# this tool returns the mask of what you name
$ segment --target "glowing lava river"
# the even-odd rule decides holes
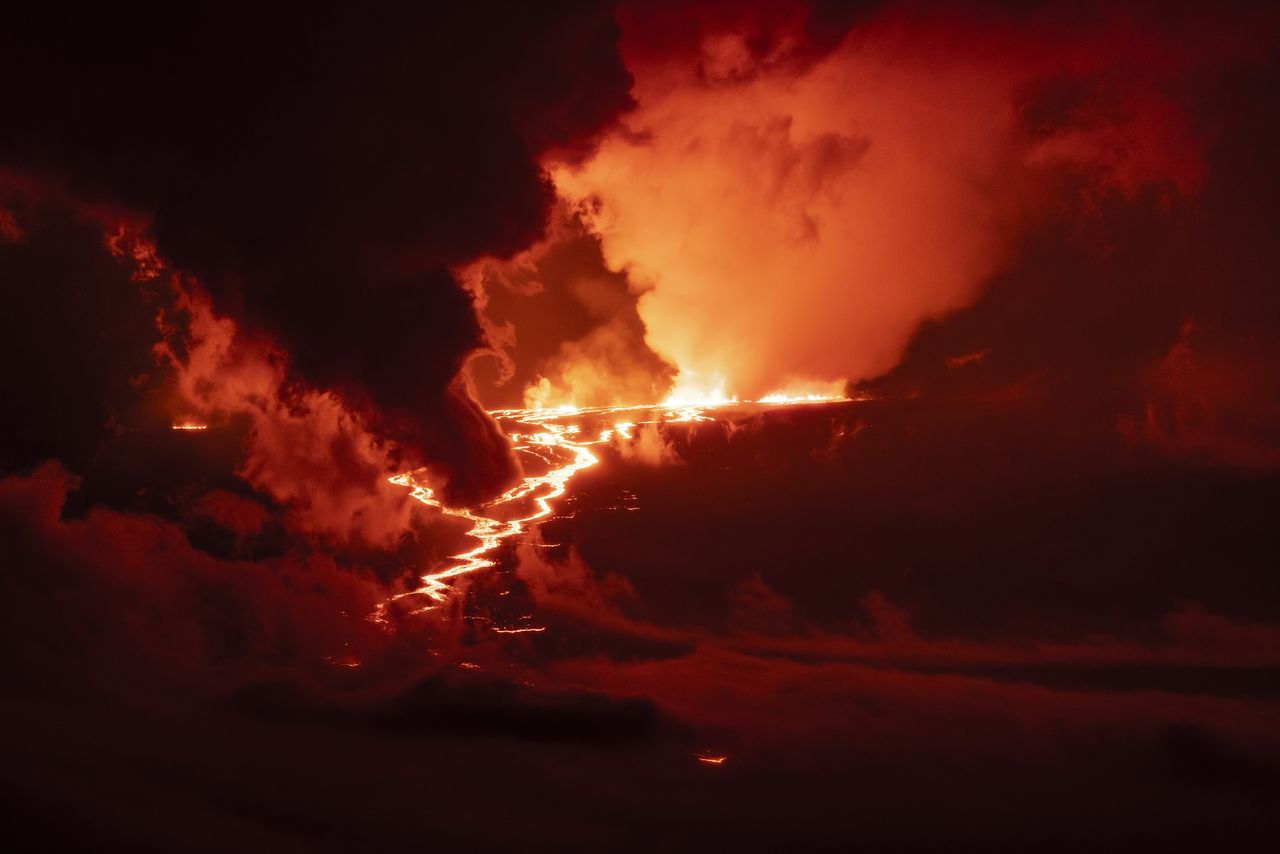
[[[477,542],[472,548],[451,556],[446,568],[421,575],[421,587],[394,596],[380,604],[370,619],[386,624],[389,609],[396,603],[412,602],[409,615],[429,610],[449,600],[455,578],[496,566],[495,554],[504,541],[527,532],[530,526],[552,517],[558,500],[565,496],[572,476],[600,462],[592,447],[635,438],[636,429],[656,430],[661,424],[715,420],[707,411],[754,405],[766,407],[838,402],[848,398],[824,395],[790,396],[773,394],[756,401],[739,401],[720,398],[708,403],[691,403],[673,400],[663,404],[624,407],[512,409],[490,411],[507,434],[526,469],[541,472],[524,476],[521,482],[489,503],[467,508],[450,507],[441,502],[425,480],[426,470],[407,472],[390,478],[391,483],[411,489],[411,497],[445,515],[470,522],[467,536]]]

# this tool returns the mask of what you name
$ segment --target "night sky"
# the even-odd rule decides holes
[[[0,24],[0,372],[7,403],[0,427],[0,799],[15,851],[1274,850],[1280,843],[1280,410],[1280,14],[1257,3],[778,2],[589,2],[292,8],[233,3],[16,8]]]

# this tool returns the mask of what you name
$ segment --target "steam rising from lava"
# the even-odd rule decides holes
[[[651,348],[680,368],[679,389],[704,398],[715,393],[752,399],[805,382],[837,383],[880,375],[895,366],[918,324],[965,306],[1009,259],[1018,233],[1061,200],[1066,174],[1084,182],[1089,192],[1131,195],[1154,185],[1175,193],[1194,190],[1201,172],[1199,144],[1167,89],[1181,67],[1174,42],[1146,32],[1117,37],[1115,23],[1085,20],[1066,38],[1057,33],[1062,23],[1029,17],[1016,23],[920,19],[894,11],[853,29],[830,53],[810,61],[794,26],[741,19],[708,30],[689,52],[654,51],[634,34],[645,29],[639,11],[624,21],[623,53],[634,76],[637,107],[584,164],[552,164],[556,189],[600,237],[607,266],[630,276]],[[1094,76],[1098,63],[1125,71],[1101,81]]]

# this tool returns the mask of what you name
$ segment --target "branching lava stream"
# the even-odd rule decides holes
[[[369,619],[387,625],[392,604],[411,600],[414,606],[406,613],[415,614],[433,609],[449,599],[453,579],[497,565],[493,555],[505,540],[522,534],[532,526],[552,516],[557,502],[566,494],[572,476],[600,461],[591,447],[609,443],[615,435],[630,440],[637,425],[716,420],[707,411],[749,405],[779,406],[846,401],[842,396],[772,394],[755,401],[724,400],[721,396],[704,404],[674,399],[658,405],[583,408],[564,406],[556,408],[495,410],[490,413],[505,428],[517,452],[547,467],[545,473],[525,476],[520,483],[487,504],[466,508],[447,507],[425,480],[425,469],[404,473],[389,478],[392,483],[411,489],[411,497],[447,516],[466,520],[472,525],[466,535],[478,541],[474,547],[449,557],[450,564],[443,569],[423,574],[419,588],[397,594],[379,605]],[[610,424],[594,434],[584,434],[580,425],[561,422],[596,417]],[[520,512],[524,503],[533,505],[526,511]],[[640,415],[641,420],[623,420]]]

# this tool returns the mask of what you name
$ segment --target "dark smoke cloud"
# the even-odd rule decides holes
[[[157,371],[150,347],[157,337],[153,315],[160,300],[157,291],[134,280],[132,266],[112,257],[103,244],[103,227],[65,208],[30,204],[11,194],[0,194],[0,205],[12,230],[0,239],[0,337],[5,351],[0,361],[0,381],[6,391],[10,416],[0,434],[0,469],[14,471],[56,456],[82,473],[96,462],[102,442],[125,424],[144,424],[164,415],[148,410],[137,380]]]
[[[606,6],[575,2],[534,8],[492,4],[406,9],[311,9],[213,4],[75,10],[29,6],[11,15],[1,36],[0,163],[42,176],[76,197],[123,206],[148,219],[162,255],[176,267],[199,276],[220,309],[282,344],[299,378],[338,391],[392,434],[452,469],[455,498],[471,499],[513,471],[503,439],[452,379],[480,337],[469,300],[448,269],[483,254],[509,255],[539,237],[552,195],[535,158],[552,147],[571,155],[628,103],[629,78],[616,52],[617,28]]]

